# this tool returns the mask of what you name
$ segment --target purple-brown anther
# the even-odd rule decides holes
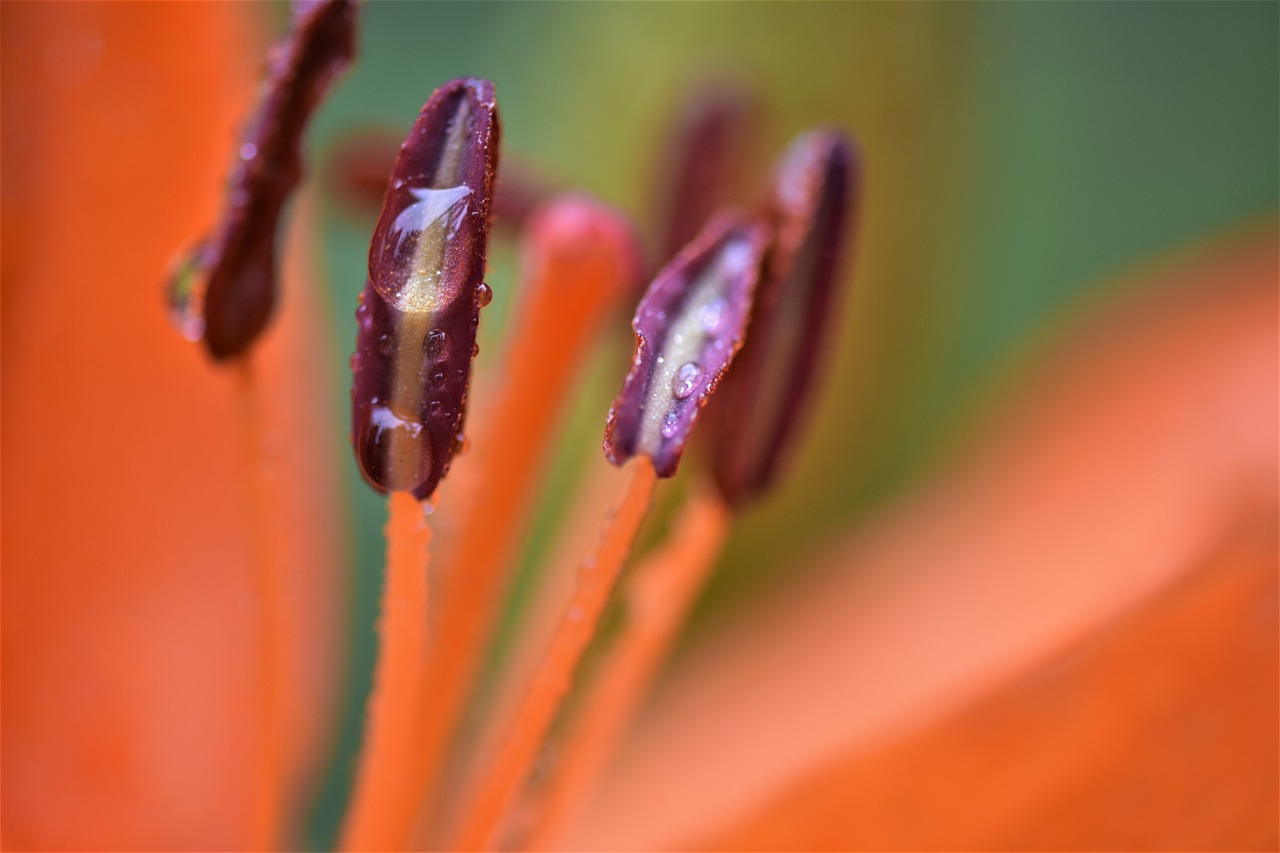
[[[758,102],[749,89],[724,83],[709,83],[696,88],[683,105],[679,119],[663,152],[658,174],[667,176],[667,180],[659,185],[658,213],[659,263],[666,263],[701,231],[715,211],[734,201],[733,190],[744,176],[754,153],[761,112]]]
[[[766,224],[726,213],[715,218],[696,239],[658,273],[639,305],[633,323],[637,344],[632,367],[609,414],[604,445],[609,460],[619,465],[636,454],[649,455],[660,477],[673,477],[694,423],[741,345],[770,232]]]
[[[180,331],[191,340],[203,340],[210,354],[219,361],[242,354],[266,326],[275,302],[277,233],[281,210],[303,175],[300,142],[309,118],[326,91],[354,57],[357,9],[355,0],[322,0],[298,6],[290,36],[272,50],[262,98],[239,147],[229,182],[226,209],[212,237],[195,247],[177,271],[170,285],[170,306]]]
[[[421,500],[429,497],[448,468],[454,452],[461,444],[466,399],[480,310],[492,296],[483,280],[492,191],[498,156],[499,128],[493,84],[487,80],[459,79],[440,87],[424,105],[396,162],[369,250],[368,279],[357,310],[358,344],[352,360],[353,441],[360,468],[367,481],[381,492],[408,490]]]
[[[800,428],[835,321],[834,299],[860,179],[860,157],[853,143],[840,131],[821,130],[798,137],[780,159],[765,207],[776,233],[755,302],[749,337],[713,405],[713,475],[724,498],[735,506],[758,494],[774,480],[787,449]]]

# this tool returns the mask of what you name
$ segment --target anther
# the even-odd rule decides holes
[[[607,457],[617,465],[639,453],[650,457],[659,476],[674,476],[692,426],[742,343],[770,231],[766,224],[726,213],[713,219],[706,229],[657,275],[639,305],[633,323],[637,345],[632,367],[609,414],[604,446]]]
[[[492,294],[483,282],[492,188],[497,163],[499,128],[492,82],[462,78],[439,88],[424,105],[394,167],[369,252],[369,276],[357,310],[358,336],[353,365],[353,443],[365,479],[379,491],[411,490],[418,499],[429,498],[460,445],[471,365],[474,354],[479,313]]]
[[[303,175],[300,141],[310,116],[325,93],[354,57],[357,4],[352,0],[323,0],[299,8],[289,37],[275,49],[263,96],[234,159],[224,213],[211,238],[200,242],[181,263],[169,286],[170,311],[181,334],[192,340],[202,340],[213,358],[221,361],[240,355],[261,333],[270,318],[276,296],[276,248],[281,210]]]
[[[757,495],[771,483],[800,428],[834,324],[834,301],[860,180],[859,156],[855,145],[839,130],[821,130],[798,137],[780,159],[766,203],[766,214],[777,233],[758,290],[750,323],[750,335],[711,408],[714,477],[723,496],[733,506]]]

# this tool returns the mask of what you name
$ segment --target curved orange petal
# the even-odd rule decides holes
[[[8,846],[72,849],[238,848],[249,844],[260,629],[251,552],[249,471],[240,450],[235,372],[218,369],[169,327],[162,280],[177,252],[213,222],[237,123],[247,114],[262,46],[252,33],[253,7],[230,4],[20,4],[4,8],[3,409],[3,837]],[[269,539],[284,563],[287,609],[278,618],[289,656],[283,747],[291,779],[313,769],[324,734],[335,661],[336,584],[345,542],[332,469],[315,461],[337,458],[332,402],[315,363],[328,364],[307,282],[285,295],[286,305],[255,361],[269,456]],[[285,262],[289,288],[301,273],[295,260]]]
[[[580,848],[758,847],[1129,848],[1167,845],[1234,846],[1276,842],[1276,695],[1277,331],[1277,240],[1269,235],[1173,270],[1081,332],[1028,382],[1013,408],[987,429],[976,450],[941,483],[835,547],[823,571],[718,627],[671,674],[573,843]]]

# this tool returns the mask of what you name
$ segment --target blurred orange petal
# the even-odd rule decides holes
[[[984,431],[976,449],[942,481],[841,543],[803,580],[717,626],[673,669],[570,845],[584,849],[1103,848],[1254,848],[1277,844],[1277,643],[1277,240],[1271,234],[1183,262],[1076,332]]]
[[[216,368],[167,324],[162,278],[178,250],[212,224],[237,125],[248,109],[262,46],[253,29],[253,6],[210,4],[15,4],[4,8],[3,507],[3,835],[5,844],[23,848],[230,849],[248,845],[256,731],[259,629],[246,480],[234,372]],[[272,548],[286,557],[287,611],[280,616],[290,661],[284,715],[295,723],[281,735],[290,779],[313,776],[327,732],[337,639],[337,587],[346,538],[336,502],[336,472],[315,460],[338,458],[333,401],[314,363],[329,363],[314,292],[295,256],[286,262],[286,304],[255,360],[270,458]]]

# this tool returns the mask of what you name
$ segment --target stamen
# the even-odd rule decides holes
[[[287,679],[286,653],[281,614],[285,609],[283,569],[271,520],[276,514],[263,442],[265,433],[251,355],[247,353],[237,361],[237,417],[250,514],[249,519],[252,540],[254,577],[259,609],[258,620],[260,651],[258,658],[257,760],[252,838],[257,849],[273,849],[278,841],[283,812],[284,774],[282,743],[285,721],[283,689]]]
[[[517,713],[509,737],[493,761],[450,848],[464,850],[491,849],[495,843],[507,811],[527,779],[561,703],[571,684],[572,676],[591,639],[650,504],[657,475],[650,459],[642,456],[627,463],[631,480],[603,530],[601,540],[594,553],[581,564],[575,594]]]
[[[389,847],[386,834],[378,834],[383,827],[410,822],[419,804],[405,776],[404,752],[415,739],[421,711],[420,700],[425,683],[428,640],[427,611],[429,546],[431,535],[421,504],[408,492],[395,492],[388,498],[387,567],[379,629],[379,652],[368,710],[365,739],[341,844],[343,850],[374,850]]]
[[[469,79],[453,81],[436,91],[423,107],[392,171],[384,209],[370,245],[369,279],[359,301],[357,350],[352,360],[353,440],[362,472],[375,489],[393,492],[389,504],[387,589],[375,689],[364,756],[343,834],[342,849],[391,849],[403,845],[421,800],[420,776],[413,760],[427,691],[426,550],[405,518],[426,528],[418,501],[428,499],[464,441],[461,432],[480,310],[492,295],[481,279],[485,268],[490,194],[496,163],[499,131],[492,82]],[[408,596],[407,611],[397,614],[402,588]]]
[[[604,444],[606,455],[616,465],[638,453],[650,456],[660,477],[673,477],[695,420],[742,344],[752,298],[771,231],[763,224],[725,213],[717,218],[655,278],[637,309],[633,324],[637,345],[632,367],[610,412]]]
[[[697,487],[680,509],[671,536],[632,571],[625,585],[626,621],[585,689],[579,710],[557,746],[557,760],[540,784],[539,807],[534,810],[535,820],[527,835],[514,843],[518,849],[548,849],[575,814],[612,755],[669,652],[688,613],[718,559],[731,526],[732,512],[712,489]]]
[[[467,393],[480,310],[492,296],[482,279],[485,269],[490,194],[497,160],[499,130],[492,82],[470,79],[456,80],[437,90],[423,107],[397,162],[388,186],[385,205],[370,246],[369,279],[359,301],[357,350],[352,360],[353,442],[362,473],[373,487],[383,492],[405,489],[426,500],[449,468],[452,456],[461,445]]]
[[[227,195],[227,206],[212,238],[198,244],[180,264],[171,283],[169,297],[174,323],[186,338],[203,341],[213,358],[221,361],[242,354],[267,325],[276,296],[276,243],[281,210],[303,176],[300,141],[311,114],[329,88],[354,57],[357,4],[354,0],[324,0],[299,9],[288,38],[274,49],[263,96],[235,157]]]
[[[777,233],[757,295],[750,334],[709,414],[714,423],[714,477],[726,499],[735,506],[757,495],[773,481],[794,436],[798,434],[820,364],[834,326],[836,293],[843,251],[860,180],[857,148],[840,132],[826,129],[799,137],[782,156],[766,206]]]

